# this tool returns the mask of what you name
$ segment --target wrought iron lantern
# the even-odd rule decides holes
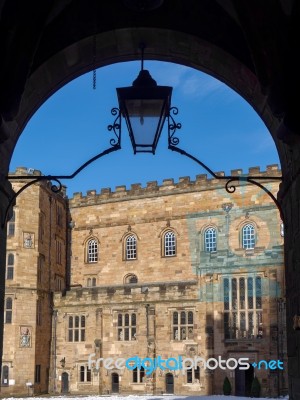
[[[158,86],[156,82],[151,76],[148,70],[144,70],[143,63],[144,50],[145,46],[141,45],[140,47],[142,51],[141,70],[137,78],[130,87],[117,88],[117,93],[120,111],[126,122],[133,149],[135,154],[139,152],[148,152],[155,154],[156,148],[164,125],[165,119],[169,116],[171,104],[172,87],[166,86]]]
[[[158,86],[156,82],[151,76],[148,70],[144,70],[144,53],[145,45],[140,43],[141,54],[141,70],[131,87],[116,88],[117,92],[119,107],[112,108],[111,113],[114,117],[113,123],[108,126],[108,130],[115,135],[110,140],[110,147],[88,160],[78,168],[70,175],[23,175],[5,176],[9,181],[21,179],[29,181],[14,194],[10,199],[4,215],[0,220],[1,227],[4,228],[16,199],[24,190],[35,183],[42,181],[47,181],[51,182],[51,190],[54,192],[60,192],[63,187],[61,179],[73,179],[84,169],[95,161],[111,153],[121,149],[121,123],[122,115],[125,119],[133,148],[134,154],[143,152],[155,154],[156,148],[162,132],[165,121],[167,120],[168,137],[168,149],[183,155],[194,161],[208,172],[214,178],[225,182],[225,188],[228,193],[232,193],[236,190],[235,183],[246,182],[256,185],[266,192],[274,202],[278,208],[282,221],[284,221],[284,216],[279,202],[273,194],[260,182],[266,180],[282,180],[282,176],[234,176],[220,175],[213,172],[209,167],[196,157],[177,146],[180,140],[175,134],[178,129],[181,129],[181,123],[177,123],[174,118],[178,113],[178,108],[171,106],[172,87],[168,86]],[[62,358],[61,364],[65,364],[65,358]],[[284,229],[282,224],[281,230],[283,235]],[[53,185],[54,180],[58,185]],[[223,209],[227,212],[231,210]]]

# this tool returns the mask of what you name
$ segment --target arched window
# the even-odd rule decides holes
[[[164,256],[168,257],[171,256],[176,256],[176,240],[175,233],[172,231],[167,231],[164,235],[164,242],[163,240],[164,248]]]
[[[136,236],[134,235],[130,235],[126,237],[125,242],[125,259],[128,260],[136,259],[137,257],[137,245]]]
[[[87,262],[90,263],[94,263],[98,261],[98,242],[97,240],[93,238],[94,239],[90,239],[87,244]]]
[[[243,226],[242,231],[242,247],[247,250],[248,249],[254,249],[255,245],[255,230],[253,225],[251,224],[247,224]]]
[[[138,283],[138,279],[136,275],[134,274],[128,274],[130,275],[126,275],[124,279],[124,283],[127,284],[134,284]]]
[[[204,233],[204,243],[205,251],[208,252],[213,252],[217,251],[217,244],[216,229],[211,227],[209,228],[207,228]]]
[[[133,383],[143,383],[144,378],[145,374],[145,371],[143,366],[142,366],[138,368],[137,367],[133,369]]]
[[[11,297],[7,297],[5,303],[5,323],[9,324],[12,323],[12,313],[13,301]]]
[[[8,222],[7,225],[7,235],[10,236],[14,236],[15,232],[15,212],[14,210],[11,218]]]
[[[10,253],[9,252],[7,259],[7,272],[6,277],[8,280],[12,280],[14,277],[14,254]]]
[[[2,373],[1,377],[2,377],[1,381],[1,385],[4,386],[8,386],[9,384],[9,367],[7,365],[3,365],[2,368]]]

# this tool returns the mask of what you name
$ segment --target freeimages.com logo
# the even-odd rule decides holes
[[[283,370],[283,362],[279,360],[260,360],[257,364],[256,362],[250,363],[248,357],[240,358],[232,358],[224,359],[220,356],[217,358],[210,358],[206,360],[204,358],[196,356],[193,358],[184,358],[181,356],[164,359],[160,356],[153,358],[142,358],[135,356],[127,358],[103,358],[93,359],[97,355],[93,353],[89,355],[88,362],[88,368],[91,369],[100,370],[101,365],[104,369],[111,370],[115,368],[120,369],[126,369],[131,370],[144,368],[146,375],[151,375],[156,369],[174,371],[181,371],[183,375],[188,370],[195,369],[198,367],[205,369],[212,370],[219,368],[224,370],[228,369],[234,371],[237,367],[241,370],[246,370],[250,368],[250,366],[257,369],[268,369],[273,370],[278,369]]]

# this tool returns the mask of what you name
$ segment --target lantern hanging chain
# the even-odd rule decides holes
[[[144,53],[145,47],[146,47],[144,43],[140,43],[139,46],[140,51],[141,49],[141,71],[145,70],[144,69]]]
[[[96,35],[94,35],[93,38],[93,89],[96,90]]]

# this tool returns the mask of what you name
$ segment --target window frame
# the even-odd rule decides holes
[[[78,382],[81,384],[86,383],[91,384],[92,382],[92,370],[88,368],[88,365],[79,365],[78,371],[79,375],[79,377]]]
[[[223,281],[223,318],[224,340],[238,340],[261,339],[263,335],[263,312],[262,299],[263,295],[262,290],[262,285],[263,281],[261,275],[240,275],[236,276],[224,276]]]
[[[254,224],[250,222],[244,224],[241,230],[241,247],[245,250],[254,250],[256,245],[256,228]],[[250,229],[251,227],[251,232],[246,232],[246,229]]]
[[[4,323],[7,324],[12,324],[13,310],[13,298],[11,296],[7,296],[5,299],[5,307],[4,312],[5,310]],[[11,303],[9,308],[8,309],[8,305],[9,299]]]
[[[194,339],[195,319],[195,311],[187,309],[185,310],[173,310],[171,316],[172,319],[171,322],[172,329],[171,334],[171,340],[177,341],[192,340]],[[192,322],[190,322],[190,315],[192,315]]]
[[[200,383],[200,375],[201,377],[200,371],[200,367],[198,366],[195,368],[187,369],[186,372],[186,383],[189,384],[193,384]]]
[[[138,278],[136,274],[130,273],[131,274],[127,274],[124,278],[124,284],[131,284],[129,285],[137,284],[138,282]],[[132,281],[133,279],[134,281],[134,282]]]
[[[9,365],[5,364],[2,365],[1,382],[1,386],[5,386],[3,387],[9,386],[9,374],[10,370]],[[3,381],[6,380],[6,382]]]
[[[98,262],[99,260],[99,240],[93,236],[86,241],[86,252],[85,250],[86,258],[86,263],[90,264],[94,264]]]
[[[7,236],[9,237],[13,237],[15,234],[15,225],[16,219],[15,210],[13,210],[12,215],[12,217],[8,220],[7,225]]]
[[[7,256],[7,260],[6,275],[6,279],[9,280],[13,280],[14,278],[14,273],[15,261],[15,257],[14,253],[9,252]]]
[[[124,239],[124,260],[129,261],[136,260],[137,258],[137,236],[133,233],[129,233]],[[130,238],[135,243],[129,243]]]
[[[137,321],[137,314],[136,312],[126,311],[119,311],[116,316],[117,318],[117,340],[120,342],[127,342],[136,341],[137,327],[138,326]],[[134,321],[132,321],[133,319],[133,315],[134,317]]]
[[[144,367],[142,366],[139,368],[137,367],[132,370],[132,383],[135,384],[140,384],[144,383],[145,371]]]
[[[204,231],[204,251],[207,253],[212,253],[217,252],[217,229],[213,226],[208,226]],[[208,238],[208,235],[207,235],[210,230],[210,232],[213,231],[214,233],[214,235],[210,235]],[[214,244],[214,248],[213,246]]]
[[[82,314],[72,314],[74,315],[69,315],[67,321],[67,342],[72,343],[76,343],[85,342],[86,340],[86,315]]]
[[[166,258],[173,257],[177,256],[177,237],[173,229],[168,229],[163,233],[162,242],[162,256]],[[169,236],[173,237],[170,241]]]

